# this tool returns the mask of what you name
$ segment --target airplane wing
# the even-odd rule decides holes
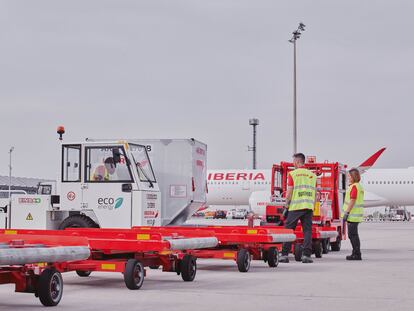
[[[377,160],[385,150],[386,148],[384,147],[379,150],[358,166],[360,173],[364,173],[365,171],[369,169],[374,165]]]
[[[364,208],[371,207],[373,207],[384,206],[388,204],[388,201],[384,198],[377,195],[373,193],[365,191],[364,196]]]

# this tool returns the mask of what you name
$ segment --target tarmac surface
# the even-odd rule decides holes
[[[136,291],[127,290],[121,274],[111,273],[94,273],[88,278],[80,278],[74,273],[64,273],[64,292],[62,300],[54,310],[204,310],[212,311],[225,310],[336,310],[414,310],[414,222],[389,223],[365,223],[360,226],[360,233],[362,244],[363,262],[347,262],[344,257],[350,253],[350,241],[343,241],[341,252],[331,252],[320,259],[314,259],[314,264],[303,264],[292,259],[289,264],[281,264],[276,268],[269,268],[264,262],[253,261],[249,273],[239,273],[234,261],[212,260],[197,260],[198,270],[195,282],[183,282],[181,278],[174,273],[164,273],[160,270],[147,270],[147,276],[141,289]],[[0,310],[44,310],[38,299],[31,294],[14,293],[14,285],[0,285]]]

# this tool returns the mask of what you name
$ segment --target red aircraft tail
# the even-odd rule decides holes
[[[379,150],[371,156],[365,161],[358,166],[358,169],[361,171],[359,172],[363,172],[369,169],[374,165],[377,160],[385,150],[386,148],[384,147]]]

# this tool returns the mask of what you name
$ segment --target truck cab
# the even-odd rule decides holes
[[[39,192],[35,195],[22,195],[13,196],[12,207],[9,224],[10,228],[61,229],[72,227],[130,228],[134,226],[159,226],[161,222],[161,199],[159,187],[145,146],[125,141],[85,142],[80,143],[62,143],[61,148],[61,156],[60,177],[57,184],[60,194],[53,193],[53,185],[39,185]]]

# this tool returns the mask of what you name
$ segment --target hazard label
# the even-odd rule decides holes
[[[31,214],[32,213],[29,213],[26,218],[26,220],[33,220],[33,218]]]

